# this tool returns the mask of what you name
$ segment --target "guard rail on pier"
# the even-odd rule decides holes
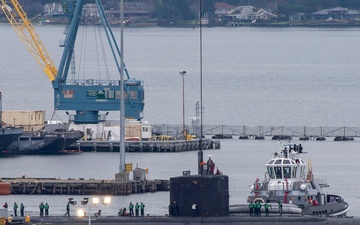
[[[127,141],[125,145],[125,151],[128,152],[171,152],[194,151],[199,150],[199,140],[172,140],[170,141]],[[104,152],[119,152],[119,141],[94,140],[90,141],[78,141],[74,144],[67,149],[87,151]],[[206,139],[202,139],[202,150],[216,149],[220,149],[220,141],[216,140]]]
[[[203,128],[204,134],[209,135],[222,134],[226,134],[242,136],[272,136],[279,135],[297,137],[311,136],[314,137],[334,137],[339,136],[356,137],[360,137],[360,127],[318,127],[296,126],[259,126],[253,127],[242,125],[205,125]]]
[[[213,135],[220,134],[224,135],[243,136],[273,136],[278,135],[296,137],[335,137],[339,136],[354,137],[360,137],[360,127],[351,127],[319,126],[315,127],[307,126],[257,126],[235,125],[203,125],[203,135]],[[167,125],[163,124],[161,125],[153,125],[154,129],[159,133],[163,135],[171,135],[176,137],[177,131],[182,129],[182,125]],[[195,125],[192,126],[186,125],[186,129],[192,133],[196,133],[196,131],[200,130],[200,126]]]

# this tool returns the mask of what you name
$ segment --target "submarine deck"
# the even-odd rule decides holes
[[[224,224],[235,225],[261,225],[270,224],[268,225],[277,224],[293,224],[298,225],[302,224],[311,225],[331,224],[334,225],[338,224],[345,225],[354,225],[360,224],[360,217],[322,217],[312,216],[290,215],[285,215],[281,216],[277,215],[272,215],[268,217],[252,217],[245,215],[229,215],[231,216],[217,217],[172,217],[162,216],[154,217],[150,216],[142,217],[128,217],[106,216],[101,216],[90,222],[93,224],[131,224],[154,225],[161,225],[165,224],[170,225],[194,225],[203,224],[220,225]],[[52,216],[48,217],[31,217],[31,223],[42,224],[85,224],[88,222],[88,218],[58,216]]]

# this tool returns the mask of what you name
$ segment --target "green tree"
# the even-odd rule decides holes
[[[207,15],[211,18],[212,17],[215,15],[215,6],[216,0],[201,0],[202,6],[202,16]]]
[[[42,15],[44,12],[44,6],[39,2],[41,1],[35,1],[25,0],[27,1],[22,0],[24,1],[19,1],[19,3],[22,7],[23,9],[26,13],[29,18],[39,15]]]
[[[190,6],[192,2],[192,0],[183,0],[179,1],[175,0],[159,0],[156,5],[156,9],[154,15],[158,18],[162,19],[181,20],[193,19],[195,16],[190,10]]]
[[[289,15],[295,12],[302,12],[309,14],[324,9],[338,7],[342,7],[354,10],[360,10],[360,0],[125,0],[123,2],[148,2],[156,5],[153,17],[163,20],[170,20],[174,21],[194,19],[199,17],[199,5],[201,1],[202,11],[202,16],[207,15],[211,18],[215,18],[215,4],[219,2],[225,2],[234,6],[249,5],[256,7],[257,8],[274,9],[277,2],[277,13],[280,14]],[[43,13],[43,7],[45,4],[60,3],[62,0],[18,0],[20,4],[30,17]],[[119,9],[119,4],[120,0],[101,0],[106,10],[111,8],[115,9]],[[85,3],[94,3],[94,0],[85,0]]]

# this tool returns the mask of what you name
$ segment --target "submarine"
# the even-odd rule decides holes
[[[233,213],[229,204],[230,197],[229,190],[230,177],[219,171],[215,171],[213,161],[209,158],[206,163],[203,160],[203,153],[200,149],[198,152],[198,172],[192,175],[190,171],[183,171],[182,176],[170,177],[169,214],[162,216],[153,216],[149,215],[142,217],[116,216],[99,216],[95,220],[91,220],[91,224],[119,224],[136,225],[140,224],[145,225],[245,225],[330,225],[356,225],[360,224],[360,217],[350,217],[343,214],[340,216],[333,216],[325,214],[312,215],[301,213],[287,213],[285,209],[282,215],[275,211],[271,212],[269,216],[251,216],[247,213]],[[82,218],[78,217],[50,216],[48,217],[31,217],[31,223],[44,223],[61,225],[74,224],[74,225],[86,223],[87,217]]]
[[[183,176],[174,177],[170,178],[170,197],[169,214],[176,224],[236,224],[247,225],[266,224],[270,225],[287,224],[304,224],[311,225],[332,224],[351,225],[360,224],[360,217],[350,217],[343,214],[340,216],[333,216],[329,214],[318,214],[310,215],[302,210],[300,206],[297,210],[293,210],[283,211],[281,215],[278,210],[271,212],[269,216],[251,216],[248,214],[243,214],[233,213],[233,206],[229,205],[230,194],[229,193],[229,177],[219,172],[214,172],[214,165],[210,155],[207,162],[203,162],[203,153],[201,149],[198,152],[198,174],[191,175],[191,171],[183,171]],[[175,208],[175,215],[171,215],[171,208]]]

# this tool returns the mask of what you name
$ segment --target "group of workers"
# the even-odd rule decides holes
[[[13,206],[14,214],[9,216],[5,219],[6,224],[11,225],[13,221],[13,216],[16,217],[18,216],[17,211],[19,207],[17,203],[15,201]],[[21,203],[20,206],[20,216],[23,217],[24,217],[24,209],[25,207],[23,203]],[[25,215],[25,221],[27,225],[30,221],[30,217],[29,215]],[[3,208],[8,209],[8,205],[6,201],[3,205]]]
[[[127,213],[126,208],[120,209],[118,213],[119,216],[139,216],[139,212],[141,216],[144,216],[144,213],[145,205],[142,201],[140,204],[136,203],[135,205],[131,202],[130,201],[129,208],[129,213]],[[47,216],[49,215],[49,207],[48,203],[43,204],[43,201],[39,206],[40,213],[40,217]],[[13,209],[15,214],[10,216],[18,216],[17,211],[19,207],[17,203],[15,201],[14,204]],[[20,216],[24,218],[24,210],[25,206],[22,202],[20,205]],[[65,216],[70,216],[70,202],[68,202],[66,206],[66,211]],[[8,205],[6,201],[2,207],[8,209]],[[101,210],[98,211],[95,216],[96,217],[101,215]],[[134,208],[135,210],[135,215],[134,212]]]
[[[45,212],[45,216],[48,216],[49,214],[49,207],[48,203],[43,204],[43,202],[41,202],[41,204],[39,206],[40,213],[40,217],[43,217],[44,215],[44,210]]]
[[[128,214],[125,206],[124,208],[119,210],[118,215],[121,216],[130,216],[130,217],[134,216],[139,216],[139,211],[141,216],[144,216],[144,210],[145,206],[143,202],[142,201],[139,205],[138,202],[134,205],[131,201],[130,203],[129,206],[129,210]],[[134,214],[134,207],[135,209],[135,215]]]
[[[206,168],[203,169],[206,174],[213,175],[220,175],[222,174],[220,170],[219,170],[217,166],[216,169],[216,173],[215,170],[215,164],[211,157],[211,156],[210,154],[208,159],[207,162],[201,162],[200,165],[202,166],[206,165]]]
[[[261,210],[262,206],[264,206],[265,216],[269,216],[269,211],[271,206],[268,201],[264,204],[263,205],[258,201],[254,202],[250,202],[249,205],[249,215],[252,216],[261,216]],[[279,214],[281,217],[282,213],[282,204],[279,200],[278,202]]]
[[[249,205],[249,210],[250,216],[261,216],[261,210],[262,206],[260,202],[258,201],[253,203],[251,202]],[[269,204],[267,203],[264,204],[265,211],[265,215],[268,216],[269,216]]]
[[[14,212],[14,216],[16,217],[18,216],[17,211],[19,207],[17,203],[15,201],[13,207]],[[25,207],[22,202],[20,205],[20,216],[23,217],[24,217],[24,209]],[[3,208],[4,208],[8,209],[8,205],[6,201],[3,206]]]

